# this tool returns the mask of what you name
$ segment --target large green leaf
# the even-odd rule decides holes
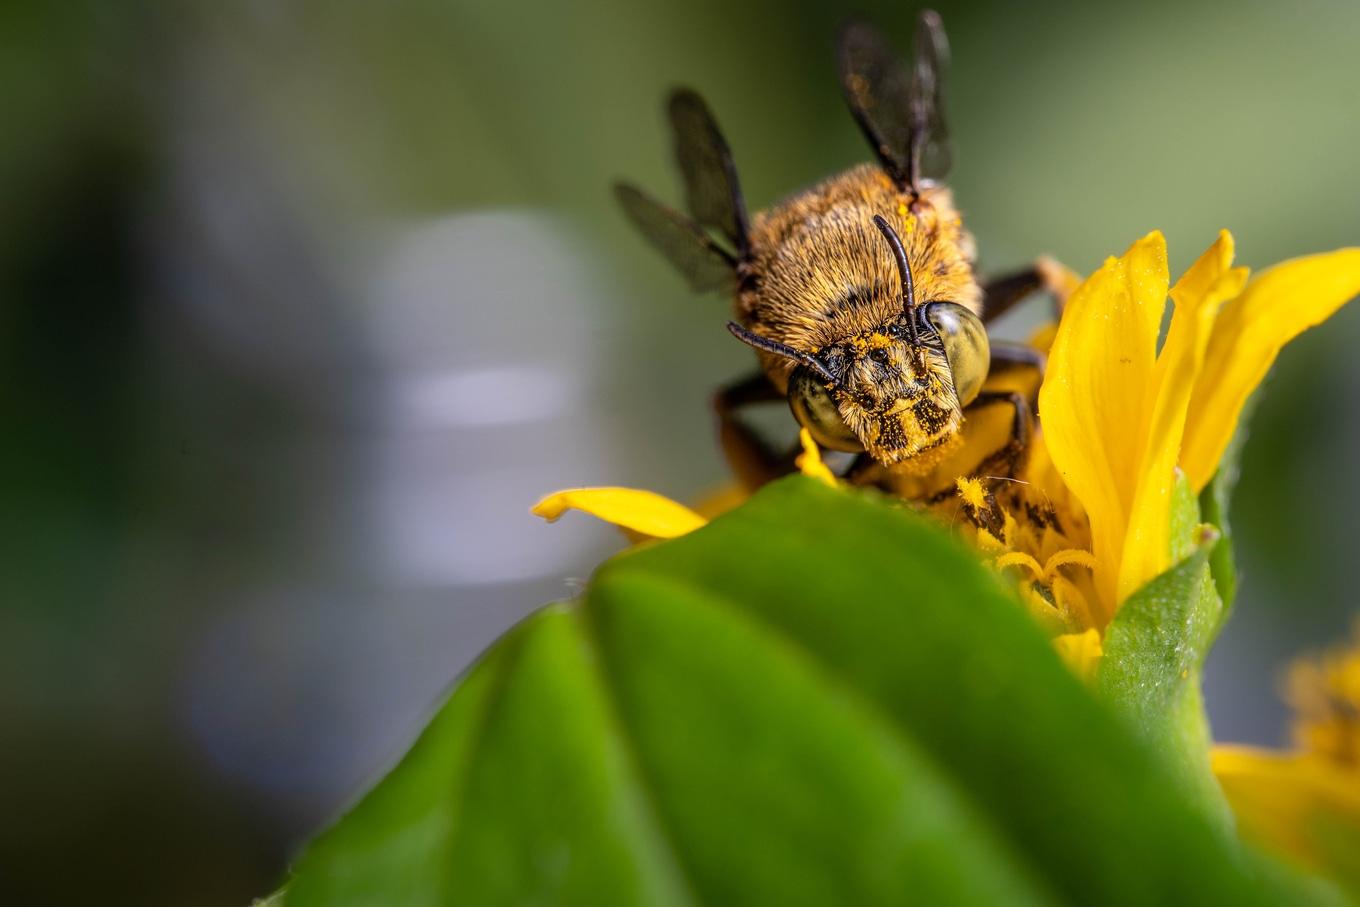
[[[1045,638],[989,570],[932,524],[886,501],[796,478],[771,485],[745,506],[684,538],[626,553],[602,567],[582,602],[545,609],[498,643],[461,684],[402,763],[304,855],[287,892],[287,904],[523,904],[1286,903],[1291,898],[1253,870],[1213,817],[1184,798],[1182,784],[1156,753],[1066,671]]]

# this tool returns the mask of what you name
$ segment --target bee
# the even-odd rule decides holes
[[[756,351],[761,370],[715,396],[723,445],[738,476],[752,487],[792,469],[792,455],[777,452],[737,416],[746,405],[785,399],[798,423],[824,448],[856,454],[846,474],[853,481],[887,487],[916,499],[950,494],[955,476],[993,471],[1014,474],[1031,432],[1037,380],[1025,391],[991,388],[1005,371],[1042,369],[1041,356],[1029,349],[990,342],[985,324],[1045,284],[1046,272],[1037,266],[983,286],[975,275],[976,246],[943,182],[951,157],[942,104],[942,81],[949,51],[939,15],[929,9],[918,16],[913,65],[904,65],[886,40],[867,25],[852,22],[841,31],[838,50],[840,77],[846,101],[877,159],[825,180],[752,217],[745,207],[732,155],[705,102],[688,88],[674,91],[667,106],[689,214],[682,214],[627,184],[615,185],[617,200],[643,235],[675,265],[696,291],[732,291],[735,315],[727,330]],[[977,430],[983,410],[1002,410],[1001,436]]]

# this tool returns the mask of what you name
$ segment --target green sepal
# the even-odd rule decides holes
[[[1250,419],[1255,410],[1259,396],[1259,389],[1247,401],[1239,418],[1237,429],[1219,461],[1218,469],[1199,495],[1199,507],[1204,521],[1217,528],[1221,540],[1211,554],[1210,567],[1223,606],[1219,619],[1219,630],[1229,616],[1235,600],[1238,578],[1229,510],[1230,501],[1240,473],[1240,457],[1249,432]]]
[[[1129,723],[1133,730],[1160,751],[1183,786],[1207,814],[1215,815],[1224,829],[1231,826],[1226,804],[1209,766],[1208,752],[1211,741],[1200,690],[1203,664],[1220,623],[1223,608],[1212,573],[1211,562],[1219,540],[1215,531],[1201,524],[1197,501],[1184,476],[1178,476],[1173,494],[1171,555],[1179,561],[1127,599],[1107,628],[1103,642],[1104,654],[1096,674],[1096,689]]]

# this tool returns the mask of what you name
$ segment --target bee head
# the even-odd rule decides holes
[[[881,216],[874,221],[894,253],[902,283],[901,312],[884,324],[833,343],[811,355],[756,336],[734,324],[728,327],[742,340],[761,349],[794,359],[798,363],[789,377],[788,398],[796,418],[824,448],[849,451],[866,451],[886,466],[910,461],[924,469],[935,462],[959,437],[964,408],[977,396],[990,366],[990,350],[984,325],[972,310],[949,301],[934,301],[917,305],[906,255],[898,236]]]

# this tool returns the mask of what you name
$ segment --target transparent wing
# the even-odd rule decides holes
[[[694,91],[679,88],[669,98],[668,111],[674,135],[675,152],[685,183],[689,211],[699,224],[719,231],[731,241],[739,258],[745,257],[748,249],[748,221],[731,153],[706,104]]]
[[[922,11],[917,22],[915,60],[910,70],[878,31],[859,21],[848,24],[841,33],[839,55],[842,86],[849,108],[889,176],[902,188],[917,189],[921,177],[944,178],[950,165],[947,128],[942,109],[943,73],[949,53],[940,17],[931,10]]]
[[[615,184],[615,195],[628,218],[637,226],[647,240],[669,260],[686,279],[693,290],[702,292],[729,287],[734,279],[735,262],[730,254],[719,246],[704,230],[684,215],[649,197],[631,185]]]
[[[921,175],[934,179],[944,179],[952,165],[952,153],[943,104],[943,84],[949,60],[949,47],[939,14],[932,10],[924,10],[918,17],[911,89],[912,121],[920,150],[919,163]]]

